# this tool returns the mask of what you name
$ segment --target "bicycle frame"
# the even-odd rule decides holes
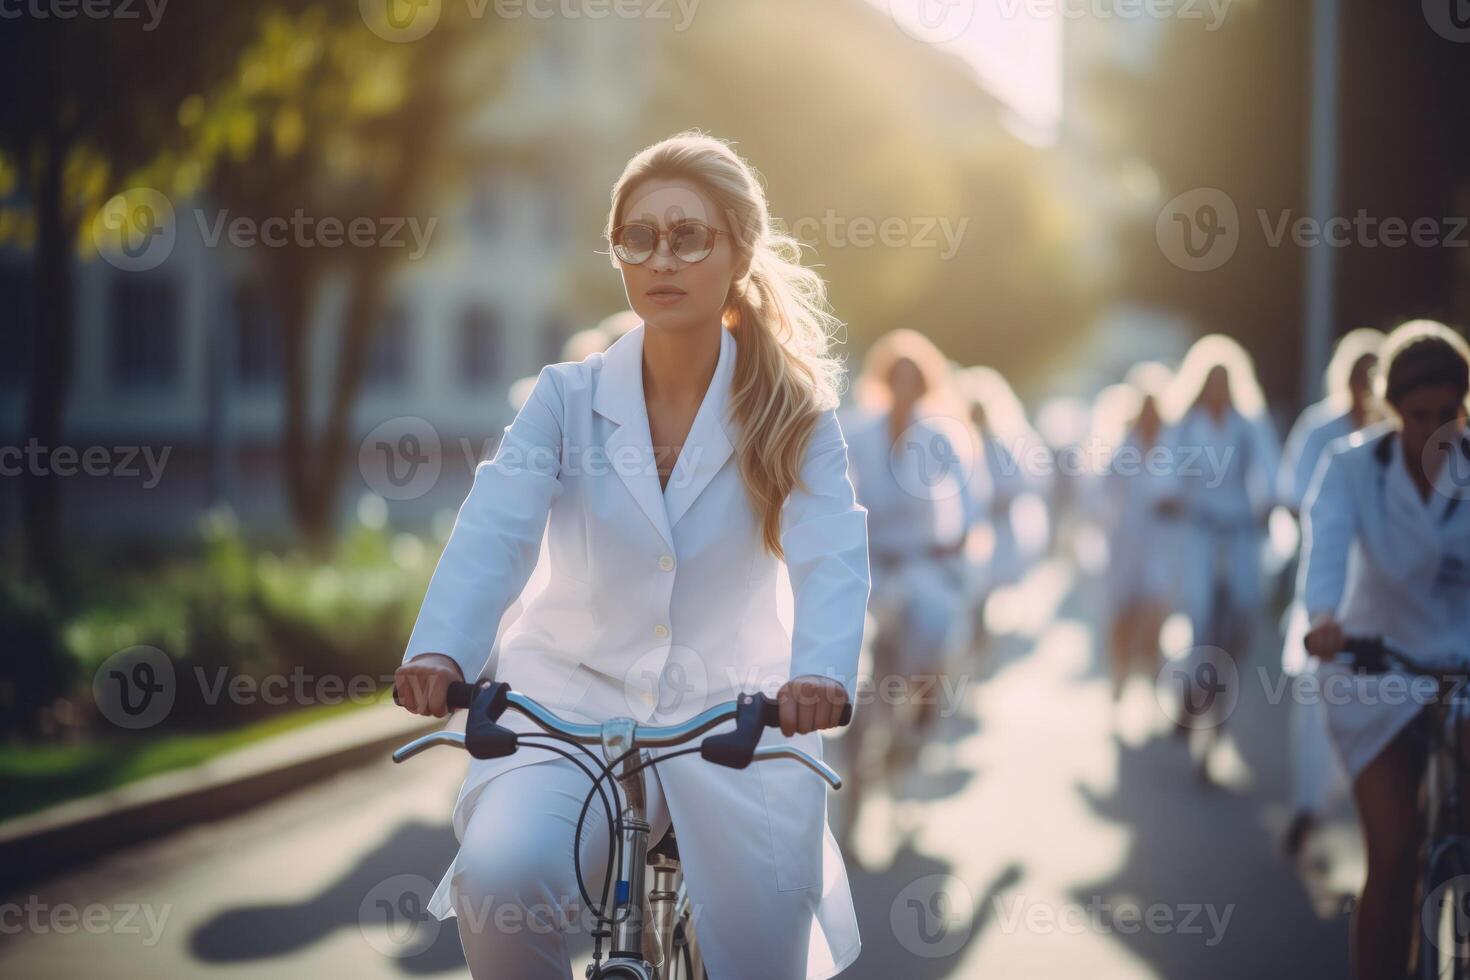
[[[606,766],[618,762],[617,778],[622,791],[623,806],[617,821],[619,840],[616,888],[608,917],[612,923],[611,950],[606,961],[588,976],[594,980],[664,980],[673,964],[681,926],[696,972],[702,968],[688,912],[690,905],[678,860],[660,853],[649,862],[645,755],[634,749],[670,747],[693,741],[721,724],[739,718],[741,709],[750,707],[750,696],[713,707],[680,724],[645,728],[629,717],[616,717],[599,725],[567,723],[530,698],[505,690],[503,706],[517,710],[550,735],[571,743],[600,746]],[[841,789],[842,780],[831,768],[789,744],[753,748],[749,762],[789,759],[805,764],[835,789]],[[440,730],[420,737],[392,752],[393,761],[398,764],[437,744],[466,747],[466,733]],[[654,868],[653,889],[647,889],[646,868]],[[458,688],[466,702],[469,696],[466,685]]]
[[[1435,679],[1443,693],[1447,681],[1454,681],[1448,702],[1438,699],[1427,707],[1424,731],[1424,768],[1420,782],[1423,793],[1420,811],[1423,836],[1418,865],[1420,916],[1416,931],[1419,940],[1415,975],[1442,980],[1440,954],[1449,953],[1455,980],[1470,976],[1470,934],[1466,933],[1467,897],[1462,881],[1470,874],[1470,835],[1463,789],[1464,768],[1464,727],[1469,721],[1458,700],[1462,677],[1425,665],[1374,638],[1350,637],[1345,641],[1346,652],[1372,672],[1381,673],[1392,659],[1413,675]],[[1443,910],[1446,895],[1450,900],[1451,949],[1447,950],[1440,943],[1445,922],[1430,912]],[[1433,910],[1427,904],[1441,887],[1450,889]]]

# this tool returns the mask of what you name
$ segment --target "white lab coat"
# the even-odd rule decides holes
[[[727,413],[738,342],[723,329],[717,368],[665,491],[660,488],[643,394],[641,324],[601,354],[546,367],[491,462],[481,463],[424,599],[404,659],[432,650],[452,656],[469,679],[488,676],[488,653],[505,609],[523,592],[542,544],[549,564],[540,592],[522,597],[525,611],[503,631],[495,677],[569,718],[596,721],[620,715],[655,724],[673,723],[748,690],[774,692],[793,675],[835,676],[853,696],[869,586],[866,517],[848,477],[846,444],[834,411],[824,412],[811,435],[800,474],[804,483],[785,502],[781,523],[785,564],[766,551],[733,452],[738,429]],[[691,894],[702,909],[699,938],[712,977],[829,977],[855,960],[860,944],[845,868],[825,820],[825,786],[807,769],[786,761],[760,763],[738,772],[688,756],[659,767]],[[453,826],[460,840],[479,789],[500,773],[557,757],[524,748],[507,759],[473,760],[454,810]],[[790,929],[810,939],[806,963],[765,962],[761,955],[793,944],[765,940]],[[447,873],[429,907],[441,919],[454,914]],[[788,741],[820,758],[821,737],[814,732]],[[525,732],[533,726],[510,711],[502,723]],[[767,730],[762,745],[785,741],[777,730]],[[788,600],[789,624],[777,611]]]
[[[1302,601],[1310,612],[1334,611],[1348,635],[1382,636],[1415,658],[1432,663],[1467,664],[1470,643],[1470,501],[1463,501],[1465,467],[1470,464],[1470,440],[1461,440],[1461,458],[1443,467],[1428,501],[1420,497],[1402,458],[1402,445],[1392,425],[1370,428],[1333,444],[1319,468],[1308,496],[1300,587]],[[1383,688],[1375,678],[1354,678],[1335,661],[1320,668],[1331,731],[1347,772],[1355,778],[1422,709],[1422,701]]]
[[[1165,502],[1176,497],[1179,491],[1167,430],[1162,430],[1153,445],[1145,447],[1134,429],[1110,459],[1103,485],[1108,552],[1106,591],[1114,614],[1133,602],[1152,601],[1171,609],[1179,578],[1179,523],[1160,512]]]
[[[867,511],[872,573],[871,607],[877,622],[893,624],[903,634],[893,666],[913,678],[941,672],[966,600],[964,556],[960,550],[945,556],[934,555],[935,549],[959,548],[964,542],[972,516],[968,485],[976,466],[974,440],[965,424],[917,416],[904,430],[896,444],[891,437],[891,413],[887,411],[856,417],[848,431],[851,470],[858,498]]]
[[[1231,407],[1218,425],[1203,407],[1191,409],[1173,430],[1170,444],[1182,497],[1180,600],[1195,627],[1195,644],[1210,643],[1220,624],[1211,623],[1213,589],[1217,574],[1224,580],[1230,608],[1235,615],[1254,616],[1263,601],[1262,560],[1265,521],[1271,506],[1280,448],[1269,418],[1248,419]]]
[[[1339,439],[1352,434],[1355,430],[1351,413],[1342,410],[1338,401],[1328,399],[1314,404],[1305,409],[1289,434],[1278,475],[1277,490],[1278,502],[1300,514],[1317,467],[1329,446]],[[1299,675],[1309,669],[1303,641],[1309,625],[1306,611],[1299,600],[1293,600],[1286,613],[1282,659],[1283,670],[1290,675]]]

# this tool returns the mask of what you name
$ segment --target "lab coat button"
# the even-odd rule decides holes
[[[660,624],[654,627],[654,635],[660,638],[666,638],[669,634],[669,629],[664,624]]]
[[[659,567],[665,571],[669,571],[673,569],[675,564],[674,558],[670,555],[664,555],[659,558]]]

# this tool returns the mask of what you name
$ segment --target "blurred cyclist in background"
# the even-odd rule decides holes
[[[973,436],[951,391],[948,366],[940,351],[924,336],[906,328],[883,335],[869,350],[855,391],[859,412],[847,431],[850,471],[860,503],[867,508],[872,582],[869,608],[876,631],[870,646],[877,702],[858,714],[867,716],[853,733],[854,755],[869,750],[866,736],[881,719],[889,721],[883,768],[891,776],[913,763],[938,712],[938,679],[946,670],[946,657],[965,607],[963,549],[972,517],[965,491],[974,462]],[[896,689],[916,694],[887,705],[881,692]],[[888,679],[898,677],[906,682],[898,686]]]
[[[1384,415],[1372,392],[1384,335],[1378,330],[1364,328],[1349,332],[1338,342],[1325,376],[1326,397],[1303,411],[1287,439],[1278,479],[1278,501],[1295,517],[1299,516],[1313,475],[1329,444],[1379,421]],[[1284,851],[1293,858],[1300,853],[1320,814],[1346,789],[1346,781],[1329,742],[1325,709],[1320,698],[1306,698],[1292,703],[1289,733],[1292,765],[1292,816],[1284,840]],[[1308,617],[1301,601],[1293,601],[1286,612],[1282,658],[1283,673],[1297,681],[1312,679],[1317,665],[1306,656],[1303,640],[1308,628]]]
[[[1109,640],[1113,702],[1119,701],[1131,671],[1140,670],[1152,680],[1160,670],[1160,632],[1166,617],[1173,609],[1179,569],[1176,564],[1178,526],[1168,516],[1168,502],[1178,496],[1177,478],[1169,452],[1160,399],[1170,380],[1170,371],[1159,363],[1140,364],[1130,371],[1126,384],[1108,391],[1117,391],[1116,401],[1105,408],[1125,425],[1125,432],[1112,453],[1103,474],[1103,516],[1107,545],[1106,591],[1110,616]],[[1099,398],[1100,404],[1115,400]]]
[[[1187,727],[1200,733],[1195,760],[1200,777],[1209,779],[1209,756],[1220,737],[1222,699],[1209,692],[1247,656],[1264,597],[1262,564],[1266,522],[1272,507],[1280,446],[1248,353],[1233,339],[1219,334],[1203,337],[1191,347],[1172,385],[1165,418],[1174,424],[1170,448],[1178,487],[1177,507],[1180,518],[1180,600],[1193,628],[1190,671],[1199,690],[1184,697],[1183,711],[1191,717]],[[1234,664],[1220,663],[1227,656]]]
[[[1050,450],[1028,421],[1022,404],[1002,374],[986,366],[971,366],[956,373],[955,382],[978,442],[976,471],[971,477],[968,496],[974,521],[967,549],[967,592],[972,620],[971,632],[973,652],[980,653],[986,637],[985,611],[988,599],[997,590],[1017,583],[1031,566],[1044,555],[1049,538],[1049,518],[1044,497],[1050,489],[1049,471],[1045,466]]]

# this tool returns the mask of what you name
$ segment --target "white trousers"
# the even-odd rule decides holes
[[[572,973],[569,937],[577,932],[586,940],[593,926],[593,917],[580,898],[572,857],[572,840],[577,818],[591,784],[585,774],[563,758],[513,769],[490,780],[474,803],[452,874],[453,900],[463,949],[473,980],[568,980]],[[594,800],[583,828],[581,855],[583,877],[592,898],[599,902],[608,855],[608,827],[601,801]],[[656,770],[644,770],[648,791],[647,816],[652,828],[648,846],[656,844],[671,824]]]

